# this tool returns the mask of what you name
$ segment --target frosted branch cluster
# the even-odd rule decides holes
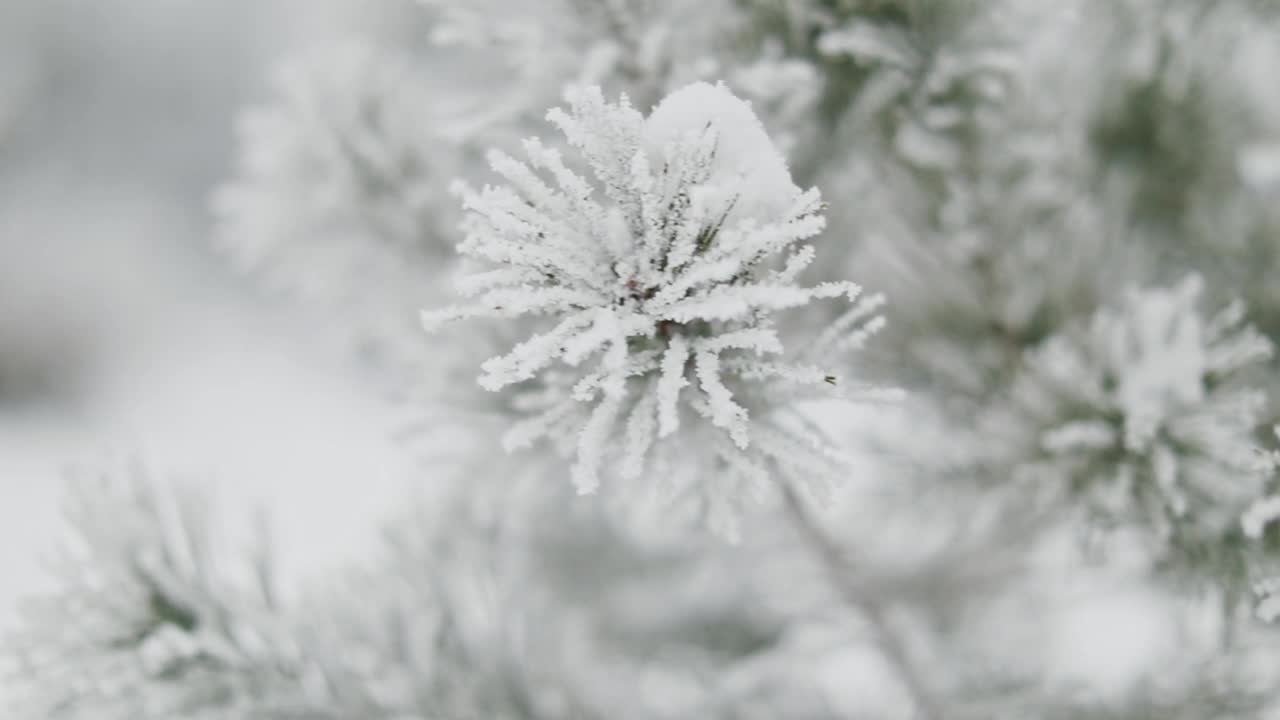
[[[525,142],[526,163],[493,151],[489,164],[507,183],[464,194],[468,216],[460,252],[487,267],[462,279],[460,289],[475,301],[423,314],[428,329],[459,318],[546,318],[546,326],[506,354],[484,362],[480,383],[492,392],[535,380],[562,388],[558,401],[511,429],[506,446],[521,447],[543,437],[577,436],[574,481],[582,493],[597,489],[615,425],[625,428],[619,468],[624,479],[640,476],[651,447],[689,421],[705,421],[718,430],[753,472],[767,476],[767,470],[744,452],[769,443],[751,423],[753,389],[782,383],[839,396],[845,381],[809,359],[857,348],[881,323],[874,315],[880,298],[862,298],[859,286],[845,281],[802,287],[796,279],[816,256],[807,241],[825,228],[818,191],[799,191],[749,106],[723,87],[700,83],[675,92],[645,117],[623,99],[609,104],[597,88],[570,92],[568,111],[557,109],[548,114],[589,174],[579,174],[561,154],[535,138]],[[846,298],[854,306],[811,345],[806,358],[785,357],[776,314],[823,298]]]
[[[12,640],[24,671],[31,679],[21,697],[26,706],[46,717],[88,717],[123,720],[141,717],[224,718],[251,704],[267,705],[302,665],[295,646],[277,633],[275,569],[261,546],[248,559],[231,557],[210,525],[205,497],[168,487],[139,465],[77,478],[67,515],[77,531],[57,557],[62,584],[54,602],[41,601],[30,606],[31,630]]]
[[[423,79],[406,54],[377,49],[362,43],[352,43],[328,52],[322,61],[286,66],[276,79],[272,101],[247,113],[238,127],[242,140],[237,179],[218,190],[213,204],[220,223],[215,240],[239,267],[262,278],[270,287],[350,313],[358,305],[363,325],[386,324],[408,297],[417,305],[429,298],[432,285],[422,281],[449,251],[441,218],[453,219],[451,204],[439,197],[437,175],[449,173],[454,154],[435,132],[422,129],[437,112]],[[385,291],[369,294],[365,286],[374,278]]]
[[[1090,501],[1116,521],[1126,517],[1151,524],[1162,537],[1186,531],[1203,538],[1235,526],[1240,512],[1259,491],[1265,465],[1251,434],[1261,420],[1266,396],[1262,392],[1229,382],[1243,370],[1269,358],[1273,349],[1267,340],[1243,324],[1243,308],[1238,302],[1207,318],[1197,307],[1203,284],[1194,275],[1173,287],[1130,292],[1119,307],[1101,309],[1082,332],[1054,337],[1032,357],[1029,379],[1018,387],[1020,403],[1042,423],[1039,441],[1043,459],[1040,467],[1060,474],[1085,491]]]

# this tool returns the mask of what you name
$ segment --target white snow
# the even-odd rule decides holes
[[[725,225],[731,225],[737,220],[752,218],[765,222],[771,219],[784,217],[801,191],[793,182],[787,164],[747,101],[738,98],[723,85],[699,82],[684,87],[670,94],[655,107],[644,123],[644,140],[656,167],[661,167],[662,148],[692,133],[699,133],[710,124],[718,136],[717,151],[708,185],[732,188],[739,197]]]

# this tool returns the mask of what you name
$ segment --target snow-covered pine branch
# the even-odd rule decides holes
[[[1244,307],[1237,302],[1208,317],[1198,307],[1203,283],[1192,275],[1174,287],[1129,292],[1121,306],[1101,309],[1086,327],[1054,337],[1031,355],[1027,374],[1013,386],[1020,421],[1035,434],[1039,457],[1031,471],[1057,478],[1083,494],[1086,504],[1109,522],[1146,529],[1156,543],[1170,550],[1197,552],[1238,529],[1241,513],[1261,492],[1267,464],[1257,450],[1254,435],[1265,406],[1265,394],[1235,379],[1240,372],[1271,357],[1272,343],[1244,324]]]
[[[56,591],[30,600],[23,615],[25,630],[9,639],[16,654],[23,707],[34,717],[146,720],[177,717],[194,718],[254,717],[249,708],[266,708],[294,691],[302,662],[295,649],[277,634],[278,582],[267,550],[257,545],[250,556],[233,561],[211,526],[206,499],[137,463],[77,477],[66,505],[70,536],[55,568]]]
[[[1256,616],[1265,622],[1274,623],[1280,620],[1280,570],[1275,561],[1276,551],[1280,544],[1280,488],[1280,476],[1276,471],[1280,466],[1280,450],[1273,449],[1258,455],[1259,465],[1266,468],[1269,472],[1264,491],[1244,510],[1239,519],[1240,528],[1248,543],[1248,569],[1252,582],[1252,590],[1257,599]],[[1272,428],[1276,438],[1280,440],[1280,425]]]
[[[235,266],[267,286],[324,310],[332,325],[380,354],[412,352],[401,346],[417,344],[415,309],[439,297],[437,278],[450,254],[447,228],[458,214],[447,196],[447,179],[458,171],[458,148],[446,141],[436,127],[447,103],[433,96],[419,59],[405,49],[384,49],[363,41],[349,41],[319,57],[308,55],[291,61],[277,74],[272,100],[243,114],[239,127],[241,148],[236,177],[215,192],[213,203],[218,222],[214,240]]]
[[[625,479],[640,476],[653,447],[690,423],[707,423],[721,432],[711,443],[727,467],[761,481],[770,475],[767,458],[793,445],[754,420],[752,403],[781,383],[795,388],[791,398],[841,396],[848,382],[831,368],[835,352],[856,349],[881,322],[873,315],[880,298],[862,298],[859,286],[845,281],[802,287],[796,278],[816,257],[808,241],[825,227],[818,190],[801,191],[750,108],[721,85],[695,83],[670,95],[646,118],[625,99],[610,104],[596,88],[568,92],[569,112],[557,108],[548,114],[590,174],[579,174],[561,154],[535,138],[525,142],[526,163],[495,150],[489,162],[507,184],[464,193],[468,215],[459,252],[484,266],[459,284],[471,303],[423,313],[428,330],[454,319],[536,317],[546,326],[506,354],[484,362],[480,384],[494,392],[535,381],[551,388],[539,413],[512,429],[507,446],[524,446],[540,438],[576,437],[574,480],[580,492],[595,492],[603,469],[621,451],[620,473]],[[842,297],[853,303],[848,316],[804,353],[823,365],[787,358],[778,332],[777,313],[821,299]],[[615,426],[624,427],[624,452],[612,441]],[[801,446],[814,440],[805,432]]]

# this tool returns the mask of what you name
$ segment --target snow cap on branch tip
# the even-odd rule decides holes
[[[697,82],[675,91],[659,102],[645,122],[644,139],[650,157],[660,161],[665,149],[691,131],[711,127],[717,138],[712,172],[706,183],[713,186],[732,186],[737,194],[737,201],[725,220],[727,225],[744,218],[769,219],[783,216],[802,191],[793,183],[787,163],[747,101],[738,98],[722,83]]]

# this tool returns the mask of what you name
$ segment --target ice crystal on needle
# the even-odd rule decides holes
[[[527,163],[493,151],[489,164],[508,184],[464,192],[468,217],[460,253],[494,267],[463,278],[459,289],[474,302],[423,314],[429,330],[456,318],[542,316],[551,319],[546,328],[482,366],[481,385],[492,392],[537,379],[554,398],[507,436],[507,447],[526,445],[541,438],[574,439],[574,480],[581,493],[595,491],[603,467],[617,453],[623,477],[640,476],[651,448],[695,417],[709,421],[741,456],[726,461],[761,469],[762,442],[751,422],[750,400],[779,385],[842,392],[835,375],[801,358],[785,359],[774,313],[822,298],[844,297],[855,302],[848,314],[809,347],[810,356],[855,348],[880,322],[873,317],[879,298],[859,299],[860,287],[843,281],[802,288],[795,279],[816,255],[807,241],[825,228],[818,190],[801,191],[748,105],[723,87],[698,82],[670,95],[646,118],[624,98],[609,104],[597,87],[567,93],[569,110],[553,109],[548,115],[589,170],[587,177],[571,168],[559,152],[532,138],[524,143]],[[608,442],[619,422],[625,430],[620,449]]]

